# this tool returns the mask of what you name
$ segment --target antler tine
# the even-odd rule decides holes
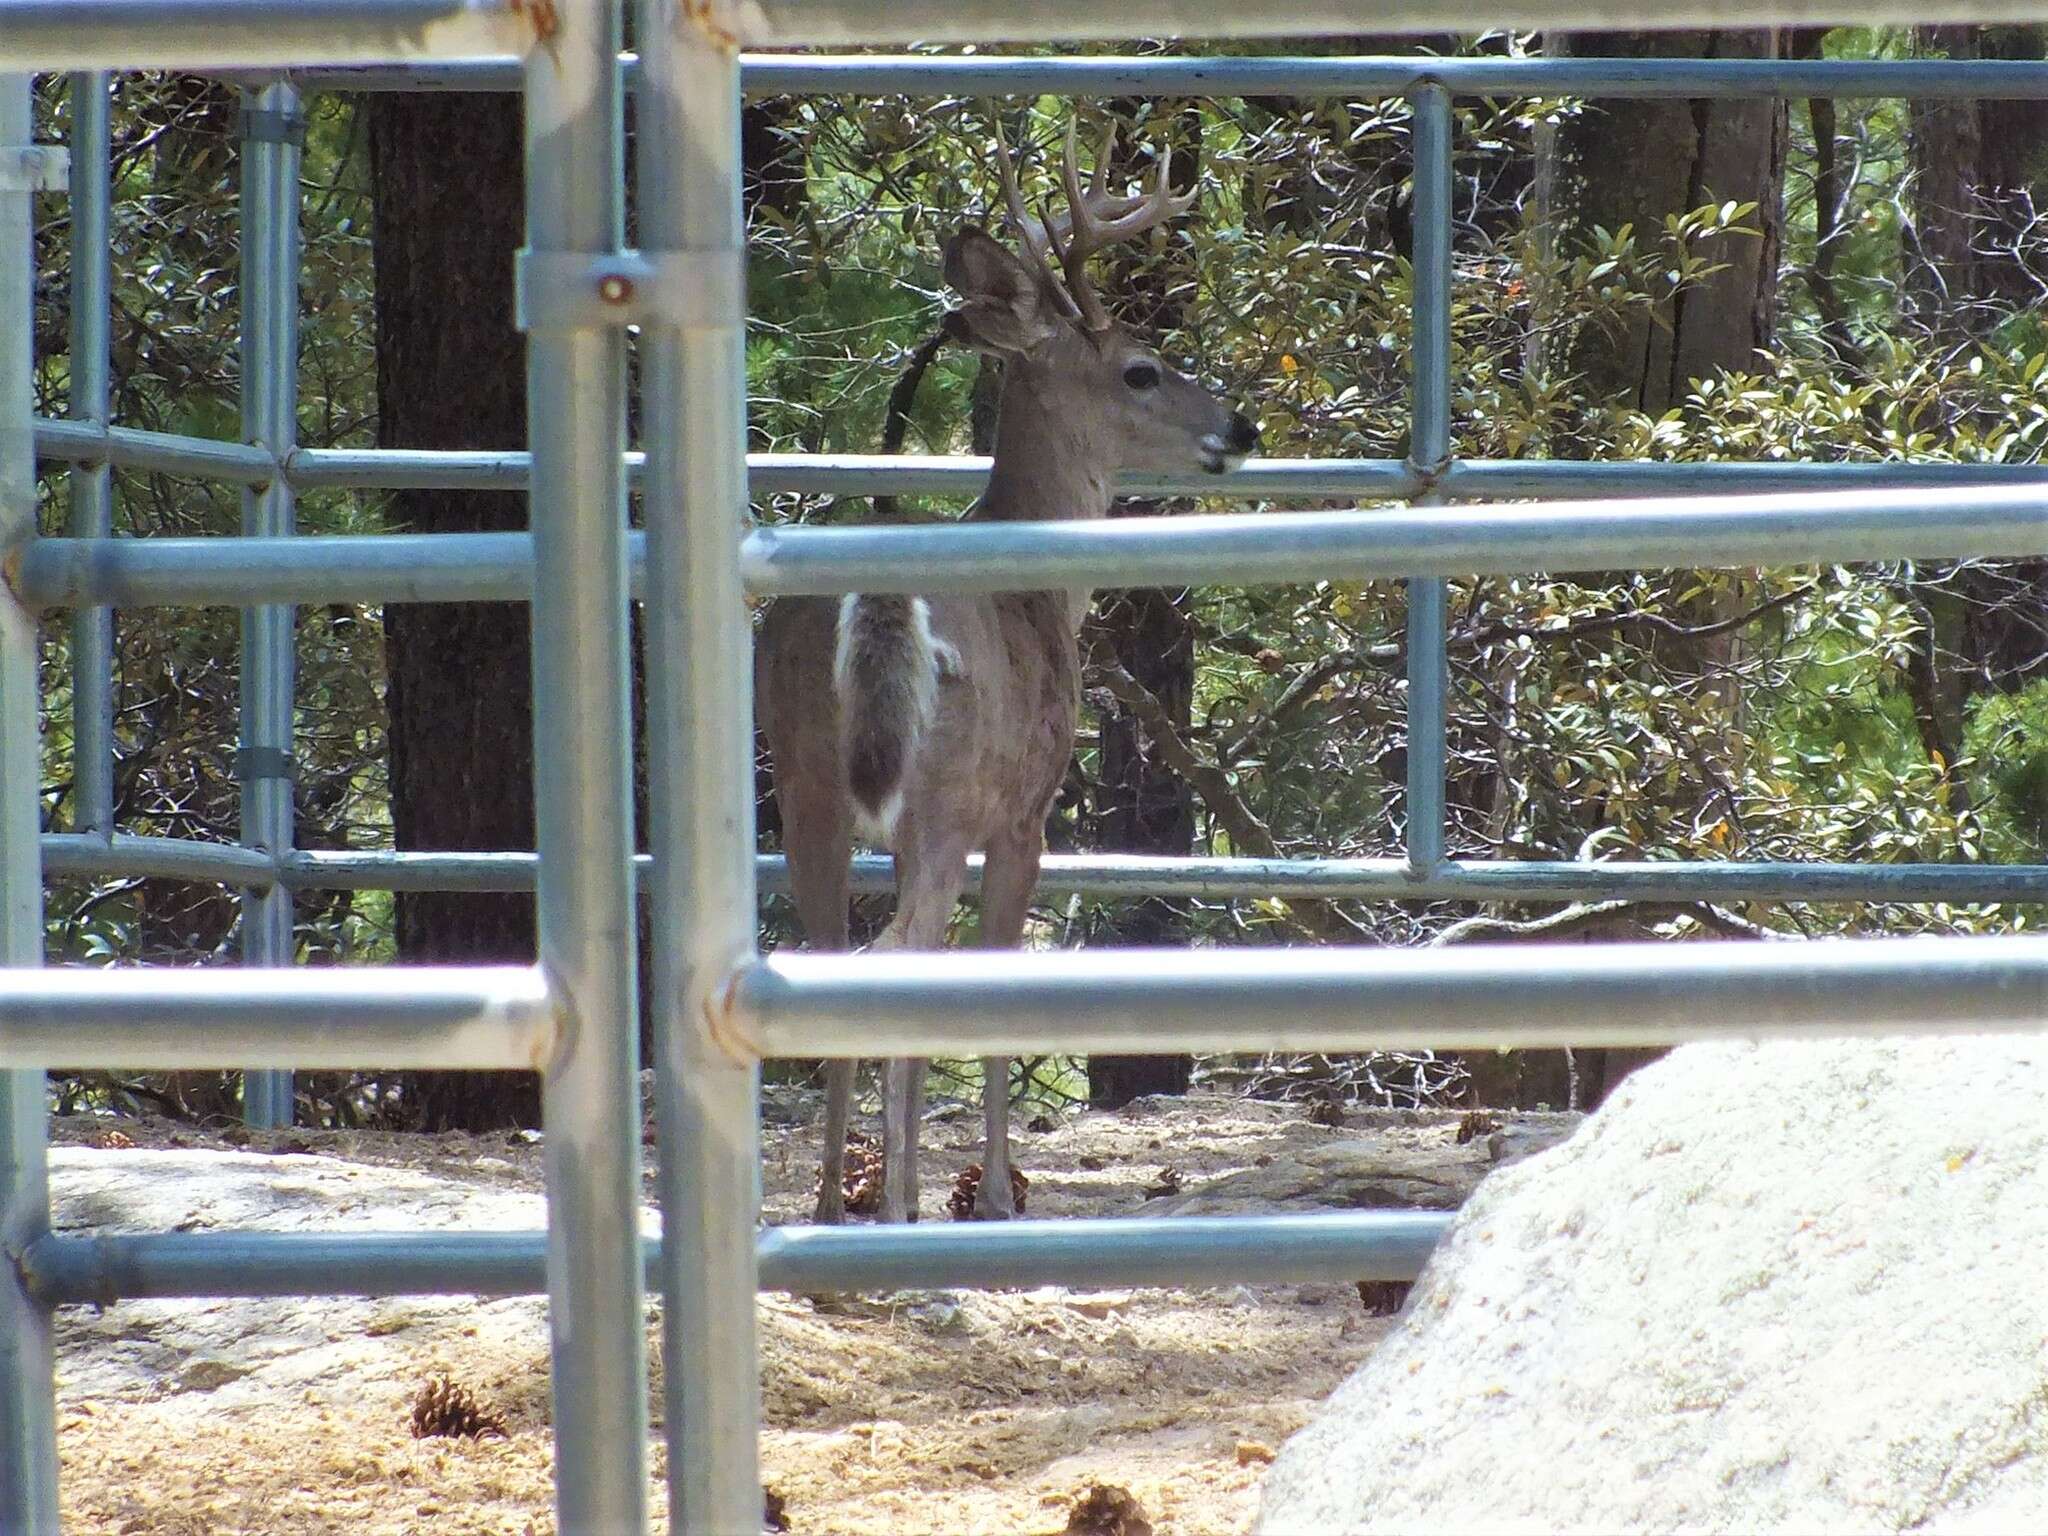
[[[1049,216],[1035,220],[1026,211],[1012,154],[1002,129],[999,114],[991,109],[990,120],[997,146],[997,164],[1009,220],[1024,256],[1036,266],[1048,289],[1072,318],[1080,318],[1080,311],[1054,278],[1047,256],[1057,250],[1053,221]]]
[[[1044,254],[1043,231],[1026,213],[1019,186],[1011,150],[1002,129],[999,117],[992,113],[990,121],[997,147],[997,166],[1009,220],[1019,241],[1041,258]]]
[[[1113,159],[1117,132],[1117,122],[1112,118],[1104,134],[1101,147],[1097,154],[1089,189],[1091,198],[1099,200],[1107,195],[1107,175]],[[1070,134],[1069,145],[1072,141]]]
[[[1088,200],[1081,187],[1076,160],[1077,126],[1070,118],[1066,130],[1061,176],[1069,204],[1069,228],[1064,248],[1058,252],[1066,278],[1067,287],[1089,331],[1106,331],[1113,324],[1086,276],[1086,257],[1100,246],[1099,225],[1092,216]],[[1096,180],[1100,180],[1106,157],[1097,167]]]
[[[1066,135],[1061,176],[1071,209],[1065,231],[1047,228],[1053,251],[1065,272],[1068,288],[1086,324],[1094,330],[1108,329],[1110,321],[1085,274],[1086,257],[1109,245],[1135,237],[1186,211],[1195,200],[1195,190],[1176,196],[1171,191],[1171,147],[1162,146],[1154,189],[1149,193],[1114,195],[1107,192],[1107,169],[1113,153],[1115,130],[1113,123],[1084,195],[1076,162],[1077,130],[1070,120]]]

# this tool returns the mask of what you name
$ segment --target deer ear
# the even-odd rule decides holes
[[[967,301],[944,316],[943,327],[949,337],[979,350],[1001,354],[1028,352],[1054,335],[1059,320],[1038,274],[1013,252],[978,228],[962,229],[948,244],[943,262],[946,281]]]

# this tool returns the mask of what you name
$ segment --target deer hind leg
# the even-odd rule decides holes
[[[1020,943],[1031,899],[1037,885],[1043,838],[1034,825],[1030,833],[989,847],[986,858],[981,903],[981,945],[991,948],[1014,948]],[[977,1187],[974,1214],[977,1219],[1010,1219],[1016,1215],[1008,1145],[1008,1095],[1010,1058],[1003,1056],[983,1057],[985,1139],[982,1176]]]
[[[942,949],[946,929],[965,882],[967,849],[963,843],[950,843],[933,850],[912,832],[897,853],[899,896],[897,912],[874,948],[921,951]],[[893,1059],[886,1068],[884,1092],[885,1172],[882,1218],[885,1222],[915,1221],[918,1214],[918,1140],[922,1117],[927,1063],[921,1058]]]
[[[842,952],[849,947],[849,874],[851,831],[843,801],[816,783],[777,784],[783,812],[784,842],[799,919],[810,949]],[[844,1220],[844,1178],[846,1143],[858,1064],[854,1059],[833,1059],[826,1064],[827,1097],[820,1179],[814,1221],[834,1225]]]

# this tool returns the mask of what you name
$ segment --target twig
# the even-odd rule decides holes
[[[1161,759],[1188,783],[1202,800],[1213,820],[1225,830],[1235,851],[1248,856],[1272,859],[1283,857],[1268,828],[1238,794],[1224,769],[1199,757],[1187,744],[1158,698],[1108,654],[1107,647],[1098,641],[1092,648],[1088,663],[1089,674],[1132,714],[1145,729]],[[1308,933],[1327,940],[1356,939],[1357,930],[1327,903],[1288,908],[1289,919]]]
[[[907,366],[892,388],[886,404],[882,443],[885,456],[899,454],[905,442],[916,393],[926,372],[946,339],[944,332],[935,332],[911,353]],[[872,501],[878,517],[894,522],[898,516],[898,498],[893,494],[873,496]]]

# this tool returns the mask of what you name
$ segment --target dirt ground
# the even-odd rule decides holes
[[[760,1299],[765,1414],[764,1477],[798,1533],[1059,1533],[1091,1483],[1128,1489],[1161,1536],[1247,1530],[1266,1461],[1392,1326],[1367,1312],[1353,1286],[1322,1284],[1201,1290],[916,1292],[822,1306],[780,1294]],[[128,1303],[103,1312],[69,1308],[60,1318],[60,1437],[68,1530],[170,1536],[228,1533],[551,1533],[545,1315],[537,1299],[402,1298],[390,1300]],[[52,1184],[60,1229],[532,1227],[540,1223],[541,1148],[533,1138],[299,1132],[214,1135],[163,1123],[69,1118],[55,1127]],[[1314,1123],[1295,1107],[1208,1096],[1019,1124],[1014,1155],[1031,1180],[1028,1214],[1048,1217],[1459,1202],[1502,1149],[1456,1141],[1456,1115],[1354,1112],[1345,1128]],[[764,1187],[769,1222],[800,1221],[811,1204],[816,1152],[809,1098],[790,1092],[768,1106]],[[413,1437],[413,1401],[423,1383],[445,1372],[505,1428],[479,1438]],[[924,1220],[942,1220],[953,1175],[972,1158],[978,1115],[940,1116],[926,1131]],[[658,1328],[649,1309],[655,1416],[660,1417]],[[1511,1157],[1567,1131],[1539,1125]],[[652,1508],[665,1510],[658,1439]]]

